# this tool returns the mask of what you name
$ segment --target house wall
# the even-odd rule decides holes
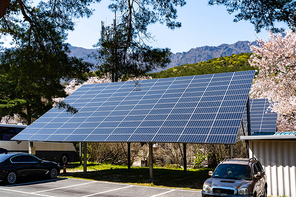
[[[254,140],[250,142],[249,154],[250,158],[255,157],[260,161],[264,168],[267,176],[267,185],[268,183],[267,194],[269,196],[283,196],[296,197],[296,171],[295,167],[296,163],[296,141],[278,140]]]

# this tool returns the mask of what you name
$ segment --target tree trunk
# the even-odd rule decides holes
[[[27,121],[27,125],[30,125],[32,122],[32,112],[30,104],[27,104],[27,119],[26,117]]]
[[[4,15],[11,1],[12,0],[1,0],[0,3],[0,17],[1,19]]]

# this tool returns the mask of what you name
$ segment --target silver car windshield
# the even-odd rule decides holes
[[[220,164],[215,171],[212,177],[214,178],[233,179],[239,179],[250,180],[252,179],[251,174],[251,170],[249,166],[248,165],[232,164]]]

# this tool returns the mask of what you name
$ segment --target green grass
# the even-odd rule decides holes
[[[124,165],[99,164],[93,163],[88,163],[86,176],[83,176],[83,166],[78,164],[67,165],[67,172],[65,175],[61,173],[60,177],[73,178],[78,178],[92,180],[114,182],[147,186],[166,187],[172,188],[189,189],[202,189],[203,182],[209,177],[208,174],[209,168],[197,169],[188,169],[186,174],[182,168],[169,167],[165,168],[161,167],[153,167],[153,181],[149,180],[149,167],[133,167],[129,169]]]

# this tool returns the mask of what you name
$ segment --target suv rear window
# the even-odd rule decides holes
[[[238,179],[251,180],[251,170],[249,166],[248,165],[232,164],[220,164],[215,171],[212,177],[214,178],[233,179]]]

